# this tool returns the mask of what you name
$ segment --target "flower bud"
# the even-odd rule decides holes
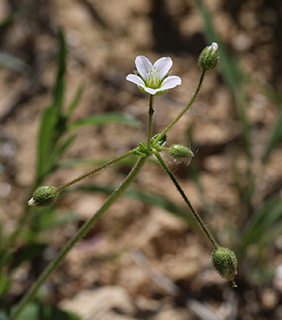
[[[215,42],[214,41],[211,45],[204,48],[199,57],[199,58],[198,62],[200,67],[205,71],[213,70],[216,66],[219,58],[218,48],[218,44]]]
[[[189,159],[194,156],[193,152],[187,147],[186,147],[182,145],[172,145],[169,149],[170,156],[176,159],[183,160]]]
[[[33,192],[32,197],[28,202],[28,205],[31,206],[37,206],[41,207],[50,205],[54,203],[57,199],[57,194],[58,194],[57,190],[54,186],[50,186],[46,185],[48,186],[43,186],[38,188]]]
[[[222,247],[218,247],[213,251],[212,255],[212,259],[214,267],[222,277],[227,278],[227,279],[232,281],[234,286],[236,286],[233,280],[234,280],[235,277],[237,273],[237,260],[235,255],[234,252],[226,248]]]

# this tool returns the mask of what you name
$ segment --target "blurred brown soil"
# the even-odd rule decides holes
[[[124,79],[133,70],[135,57],[141,53],[153,61],[162,56],[170,56],[173,60],[173,74],[182,77],[183,85],[155,99],[154,133],[159,132],[176,116],[195,91],[200,74],[196,59],[206,43],[203,34],[203,21],[193,1],[183,0],[133,0],[113,1],[85,0],[37,1],[25,0],[20,6],[29,8],[27,13],[20,15],[0,36],[1,48],[24,61],[30,66],[29,74],[23,75],[2,66],[0,72],[1,104],[0,113],[0,148],[1,152],[0,217],[6,235],[13,230],[22,211],[23,204],[31,192],[30,188],[35,174],[37,135],[42,112],[50,102],[56,69],[57,33],[59,25],[65,29],[68,48],[68,57],[66,103],[70,102],[77,87],[84,82],[85,88],[80,104],[73,117],[74,121],[96,113],[121,112],[143,122],[141,130],[118,124],[79,129],[77,139],[65,158],[98,159],[113,157],[127,151],[146,139],[146,129],[148,97],[138,91],[136,87]],[[217,314],[217,319],[266,319],[267,310],[273,310],[272,319],[279,319],[279,293],[270,286],[260,291],[249,290],[242,300],[226,281],[220,278],[210,264],[211,247],[204,237],[178,218],[161,209],[133,200],[122,198],[113,205],[84,240],[77,244],[45,286],[48,293],[46,300],[82,314],[86,319],[151,319],[155,320],[178,319],[214,319],[212,315]],[[225,228],[241,220],[237,194],[232,182],[232,167],[235,151],[241,167],[247,164],[237,143],[240,129],[229,92],[217,70],[207,74],[202,90],[192,108],[168,134],[168,146],[175,143],[188,144],[187,129],[193,128],[193,150],[197,151],[193,160],[201,170],[199,179],[210,205],[208,212],[204,210],[197,187],[185,165],[173,163],[172,159],[165,157],[189,198],[210,227],[216,231],[223,245],[232,246]],[[206,2],[213,16],[215,25],[223,42],[235,53],[245,69],[258,79],[281,91],[281,56],[277,52],[282,39],[277,37],[282,15],[275,8],[275,1],[211,1]],[[51,246],[45,254],[45,263],[52,258],[83,222],[101,206],[107,196],[97,193],[72,192],[60,199],[58,208],[61,213],[73,211],[80,221],[42,235]],[[248,112],[254,129],[253,146],[257,158],[261,155],[263,143],[277,116],[278,107],[267,100],[255,86],[248,86],[250,100]],[[184,205],[180,196],[161,168],[153,164],[147,164],[136,180],[137,189],[162,194],[179,205]],[[276,150],[272,157],[261,187],[262,195],[269,194],[281,181],[281,150]],[[84,184],[117,185],[131,166],[113,166],[86,180]],[[88,168],[60,169],[45,182],[59,185],[85,172]],[[20,293],[30,271],[28,266],[23,266],[15,276],[14,293]],[[17,9],[19,4],[14,0],[0,3],[0,18],[4,18],[11,9]],[[276,266],[281,264],[281,255],[274,260]]]

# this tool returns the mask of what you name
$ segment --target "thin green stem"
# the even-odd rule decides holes
[[[68,187],[84,179],[101,170],[131,155],[134,151],[134,149],[128,152],[113,159],[107,162],[101,166],[96,168],[93,170],[87,173],[82,175],[75,179],[62,186],[57,188],[58,193],[59,192]]]
[[[181,195],[185,202],[189,208],[193,216],[198,223],[200,227],[207,237],[208,239],[211,243],[214,248],[215,249],[216,249],[220,246],[218,244],[208,229],[205,225],[203,221],[190,202],[179,184],[174,176],[162,158],[158,151],[154,150],[153,152],[170,178]]]
[[[152,121],[154,112],[153,105],[153,100],[154,96],[152,95],[150,95],[149,110],[149,116],[148,129],[147,146],[148,151],[149,151],[151,146],[152,130]]]
[[[60,263],[66,255],[77,242],[94,226],[97,221],[105,212],[121,195],[128,187],[133,181],[136,177],[144,164],[147,158],[148,157],[144,157],[138,159],[135,165],[131,171],[127,176],[120,186],[115,189],[115,190],[108,198],[101,208],[83,225],[69,242],[65,246],[61,251],[54,261],[50,263],[48,267],[43,272],[37,280],[31,287],[14,311],[9,319],[10,320],[16,320],[23,310],[26,305],[33,299],[37,292],[40,287]]]
[[[84,179],[101,170],[119,161],[124,159],[134,153],[134,149],[128,152],[113,159],[100,166],[89,172],[73,180],[62,186],[57,188],[57,192],[61,192],[64,189]],[[29,207],[26,205],[24,212],[19,221],[17,229],[16,229],[7,242],[7,247],[13,247],[13,245],[23,228],[27,223],[28,219],[30,216],[28,213]]]
[[[158,138],[155,139],[154,144],[155,146],[159,140],[160,141],[163,137],[171,128],[171,127],[175,125],[179,120],[187,111],[196,99],[201,87],[205,75],[205,71],[202,71],[202,72],[197,88],[190,101],[187,105],[172,122],[159,134]]]

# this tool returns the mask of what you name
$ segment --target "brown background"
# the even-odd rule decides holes
[[[56,56],[58,48],[57,33],[59,25],[64,28],[68,47],[66,102],[70,102],[77,87],[84,82],[85,89],[80,103],[72,119],[76,120],[95,113],[121,112],[143,122],[141,130],[118,124],[83,128],[77,131],[78,138],[64,158],[101,159],[116,156],[136,146],[139,141],[145,141],[148,97],[137,90],[136,86],[125,80],[126,75],[133,72],[135,55],[143,54],[153,61],[162,56],[170,56],[173,60],[173,74],[182,77],[182,85],[155,99],[154,132],[159,132],[177,115],[193,94],[200,76],[197,57],[207,44],[203,34],[203,21],[194,1],[182,0],[106,0],[13,1],[1,1],[0,15],[3,20],[11,10],[29,8],[0,34],[0,45],[3,50],[23,60],[31,68],[25,76],[4,67],[0,68],[0,148],[1,154],[0,215],[5,234],[9,234],[14,229],[25,200],[31,192],[30,188],[35,174],[37,133],[42,112],[50,102],[56,69]],[[243,274],[247,264],[240,267],[242,275],[238,280],[239,288],[235,290],[212,269],[210,260],[211,246],[202,235],[174,216],[157,207],[152,207],[139,201],[123,198],[114,204],[88,236],[75,247],[45,286],[45,301],[57,304],[93,319],[152,319],[156,320],[177,319],[281,319],[281,287],[275,278],[260,285],[253,285]],[[240,127],[236,116],[234,104],[218,68],[206,76],[200,95],[191,109],[168,134],[168,146],[175,143],[190,144],[196,154],[193,160],[200,170],[200,181],[211,208],[208,212],[203,209],[198,190],[186,165],[173,163],[172,159],[165,157],[189,198],[210,227],[214,230],[220,243],[235,250],[236,242],[228,231],[235,224],[240,226],[243,220],[237,194],[232,182],[232,162],[235,156],[242,169],[246,164],[239,140]],[[221,39],[252,77],[281,92],[281,1],[237,1],[211,0],[206,2]],[[59,199],[58,214],[71,211],[79,218],[77,222],[41,235],[50,245],[44,256],[43,267],[73,234],[78,227],[99,208],[105,199],[105,194],[74,192]],[[249,98],[248,111],[252,126],[252,142],[254,154],[258,159],[280,108],[264,96],[257,86],[249,84],[247,90]],[[181,198],[160,167],[148,163],[136,181],[139,189],[162,194],[179,205],[183,205]],[[261,187],[260,198],[281,186],[281,150],[277,149],[273,154],[264,176],[258,182]],[[88,179],[85,184],[118,184],[131,166],[114,166]],[[88,170],[88,168],[60,169],[45,182],[60,185]],[[12,294],[20,294],[29,284],[25,279],[33,272],[30,265],[26,264],[15,273]],[[273,248],[266,248],[272,269],[281,265],[281,236]],[[193,126],[193,142],[187,139],[187,130]]]

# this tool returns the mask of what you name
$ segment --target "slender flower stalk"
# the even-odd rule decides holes
[[[107,162],[101,166],[79,177],[64,185],[55,189],[57,194],[61,191],[66,188],[99,171],[115,163],[124,159],[132,154],[133,154],[134,150],[134,149],[128,152],[113,159]],[[34,205],[33,198],[30,198],[25,208],[24,212],[20,218],[19,222],[17,226],[17,229],[15,230],[7,241],[7,245],[4,246],[7,247],[13,247],[13,246],[19,235],[22,231],[27,222],[30,217],[30,215],[28,211],[28,206],[30,206]],[[1,257],[0,260],[1,262]]]
[[[65,246],[61,251],[55,260],[54,259],[31,287],[17,306],[11,316],[8,320],[13,320],[17,319],[27,304],[29,302],[33,299],[41,285],[42,285],[49,276],[58,266],[63,259],[71,249],[78,241],[82,239],[85,234],[93,227],[98,220],[105,212],[121,195],[133,181],[136,177],[146,161],[147,157],[139,158],[131,171],[127,176],[120,186],[112,193],[102,207],[83,225],[69,242]]]
[[[148,122],[148,131],[147,144],[147,148],[149,152],[151,146],[152,130],[152,121],[154,112],[153,105],[153,100],[154,96],[152,95],[150,95],[149,109],[148,114],[149,121]]]
[[[202,73],[196,90],[191,99],[187,105],[172,122],[160,133],[158,137],[154,142],[155,146],[157,142],[164,137],[164,136],[179,120],[187,111],[197,98],[199,92],[202,85],[205,74],[205,71],[202,71]]]
[[[155,150],[154,149],[154,153],[157,158],[167,174],[170,178],[181,195],[185,202],[189,208],[193,216],[198,223],[203,232],[204,232],[208,239],[211,243],[214,248],[215,249],[219,248],[219,245],[211,234],[207,227],[205,225],[203,221],[190,202],[179,184],[174,176],[162,158],[159,152]]]
[[[119,161],[120,161],[133,154],[134,150],[135,149],[133,149],[115,158],[96,168],[87,173],[82,175],[75,179],[62,186],[57,188],[57,192],[59,192],[82,180],[107,167]]]

